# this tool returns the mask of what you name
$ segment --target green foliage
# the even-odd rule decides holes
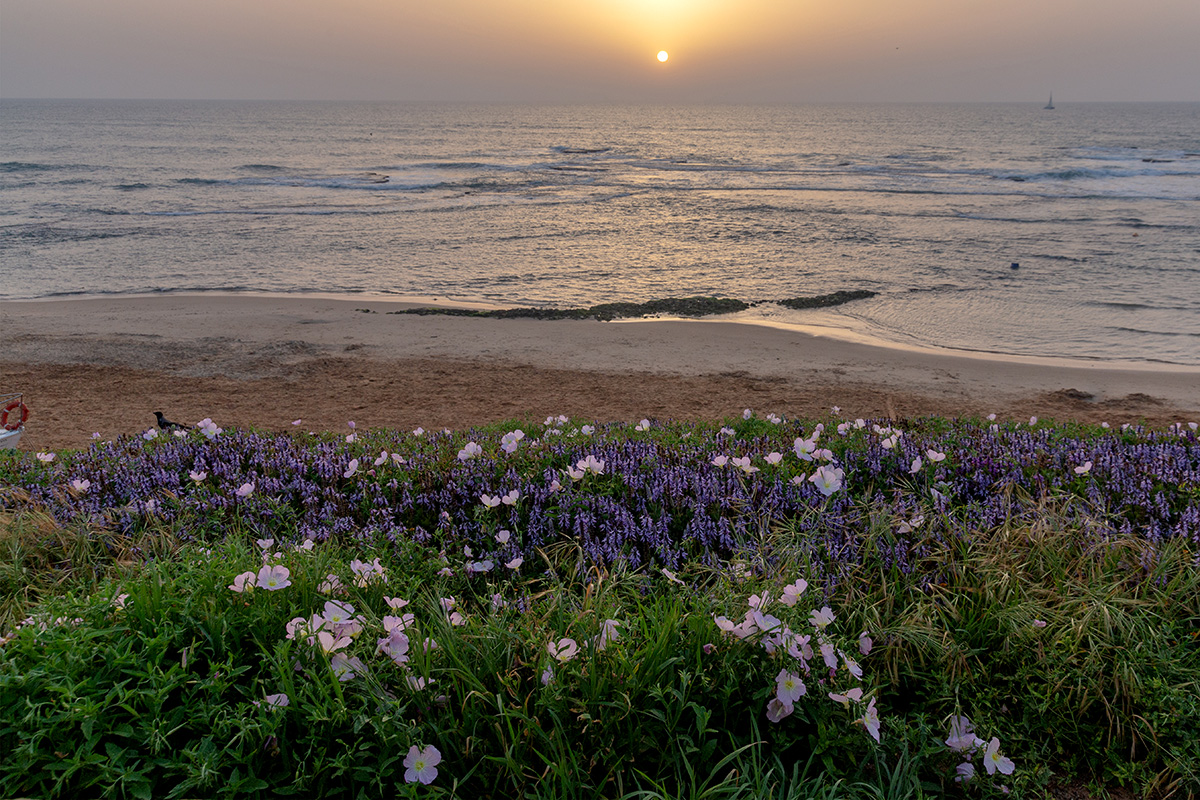
[[[807,524],[755,530],[752,564],[693,564],[676,575],[589,566],[573,541],[554,542],[520,578],[502,569],[467,575],[456,554],[383,538],[324,543],[309,552],[258,546],[256,536],[296,541],[285,512],[250,530],[214,516],[212,543],[182,544],[171,529],[151,526],[123,538],[93,524],[68,529],[29,509],[0,518],[0,721],[0,796],[91,797],[190,797],[881,798],[1000,795],[1002,783],[1017,796],[1039,796],[1054,776],[1136,788],[1148,797],[1200,793],[1200,574],[1194,542],[1098,534],[1094,510],[1079,499],[1048,496],[1033,514],[988,531],[956,531],[953,507],[920,523],[895,519],[892,505],[873,497],[854,509],[854,560]],[[778,673],[796,662],[763,646],[770,634],[723,635],[713,619],[743,620],[751,594],[773,598],[766,610],[795,632],[807,631],[809,613],[828,604],[837,616],[824,635],[864,668],[862,703],[844,706],[826,697],[855,685],[843,664],[830,673],[816,654],[803,678],[809,693],[777,724],[765,716]],[[998,738],[1018,766],[1010,777],[979,775],[963,786],[953,780],[961,758],[945,745],[950,717],[967,715],[982,739]],[[327,654],[302,631],[287,639],[288,621],[323,613],[328,600],[352,605],[362,628],[352,643]],[[388,618],[412,612],[407,663],[397,664],[375,649]],[[290,587],[232,592],[235,575],[257,571],[265,560],[289,567]],[[431,745],[441,753],[439,775],[428,787],[405,780],[408,749]],[[695,425],[628,433],[667,447],[680,445]],[[770,435],[772,423],[753,416],[727,422],[743,438]],[[875,699],[883,726],[879,744],[863,730],[866,698]],[[778,602],[782,588],[800,577],[812,584],[794,608]],[[355,679],[338,681],[333,660],[348,653],[362,662]],[[387,583],[355,574],[349,562],[380,559]],[[551,649],[566,637],[579,648],[574,657],[556,660]],[[912,430],[944,434],[947,420],[916,421]],[[596,491],[621,492],[618,477],[597,475]],[[857,656],[860,631],[876,642],[869,656]],[[286,693],[286,708],[266,701]],[[412,601],[397,610],[386,597]]]

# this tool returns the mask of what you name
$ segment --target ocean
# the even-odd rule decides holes
[[[713,107],[429,105],[360,103],[0,100],[0,300],[194,292],[314,293],[500,306],[575,307],[609,302],[710,295],[761,303],[735,318],[764,324],[814,326],[824,332],[906,345],[1023,355],[1200,365],[1200,104],[994,104]],[[856,290],[878,293],[831,309],[791,311],[768,301]]]

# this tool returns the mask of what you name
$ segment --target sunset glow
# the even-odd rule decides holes
[[[1065,0],[1020,0],[967,15],[951,13],[939,0],[915,0],[910,4],[779,2],[775,0],[611,0],[601,3],[564,3],[547,0],[515,0],[506,4],[467,0],[413,7],[383,0],[352,0],[348,5],[266,0],[249,5],[231,0],[167,7],[149,0],[126,0],[115,5],[85,0],[45,0],[6,4],[0,63],[5,97],[456,100],[559,102],[632,101],[717,102],[1028,101],[1053,91],[1064,100],[1190,100],[1196,97],[1195,37],[1200,28],[1200,5],[1193,0],[1160,0],[1153,18],[1173,20],[1167,29],[1150,20],[1130,21],[1120,0],[1095,0],[1086,16]],[[666,63],[674,67],[647,81],[647,67]],[[686,65],[674,50],[687,47]]]

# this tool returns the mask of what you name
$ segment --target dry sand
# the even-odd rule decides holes
[[[293,431],[292,420],[303,419],[303,429],[344,431],[350,419],[360,427],[459,428],[506,419],[540,421],[552,413],[611,422],[653,418],[722,419],[749,408],[792,416],[824,415],[835,404],[849,417],[998,414],[1002,419],[1037,417],[1113,423],[1141,420],[1153,425],[1200,420],[1200,368],[1118,368],[1103,364],[976,357],[849,343],[800,331],[718,321],[649,321],[627,322],[508,320],[387,314],[405,305],[373,298],[355,300],[237,295],[170,295],[147,297],[4,303],[0,315],[0,391],[22,391],[33,413],[20,447],[28,450],[87,446],[94,431],[106,437],[143,431],[154,423],[154,410],[188,425],[209,416],[220,425]]]

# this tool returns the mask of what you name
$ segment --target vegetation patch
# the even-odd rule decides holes
[[[0,749],[0,795],[50,797],[816,797],[1045,796],[1057,782],[1130,789],[1147,798],[1200,792],[1200,444],[1191,425],[1157,430],[981,420],[790,420],[747,413],[718,425],[650,421],[620,426],[556,417],[457,432],[355,431],[342,436],[223,430],[210,420],[177,435],[153,431],[76,451],[0,455]]]

